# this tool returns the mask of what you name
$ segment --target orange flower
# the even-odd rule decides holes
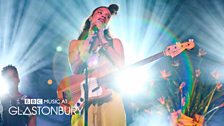
[[[161,72],[160,70],[161,76],[162,78],[166,80],[168,80],[168,77],[172,75],[168,72],[169,71],[163,70]]]
[[[207,54],[207,52],[203,49],[200,48],[198,54],[199,57],[201,57]]]
[[[161,97],[157,100],[163,105],[165,105],[165,98],[163,97]]]
[[[216,89],[219,90],[222,88],[222,84],[221,83],[217,83],[216,85]]]
[[[199,77],[201,73],[200,69],[196,69],[195,72],[195,76],[198,77]]]
[[[220,78],[221,74],[217,71],[212,71],[211,74],[214,79],[218,80]]]

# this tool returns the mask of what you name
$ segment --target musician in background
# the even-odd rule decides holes
[[[1,98],[1,103],[3,107],[3,113],[2,118],[3,122],[3,126],[35,126],[36,124],[36,116],[32,116],[30,117],[26,115],[21,115],[15,114],[17,115],[11,115],[9,112],[9,107],[13,106],[22,108],[24,106],[19,106],[21,105],[23,101],[22,100],[27,97],[26,96],[20,93],[18,88],[19,84],[20,81],[18,72],[16,67],[11,65],[7,65],[9,66],[5,66],[2,70],[2,77],[9,88],[8,89],[8,94],[6,94],[2,97]]]
[[[111,18],[111,16],[116,14],[119,7],[115,4],[111,4],[109,7],[101,6],[95,9],[85,22],[84,27],[80,35],[77,40],[72,40],[69,47],[69,59],[74,76],[77,74],[85,75],[84,72],[85,64],[89,65],[88,66],[89,77],[94,77],[99,78],[119,69],[124,66],[124,53],[122,44],[119,39],[112,38],[107,27],[107,25]],[[88,118],[88,122],[89,126],[126,126],[126,118],[123,104],[120,95],[115,91],[109,87],[105,84],[103,92],[111,92],[111,95],[107,95],[106,97],[110,97],[110,99],[105,101],[101,98],[100,102],[95,102],[95,104],[91,104],[89,108]],[[74,115],[71,122],[73,126],[83,126],[82,120],[83,122],[83,117],[78,117]]]

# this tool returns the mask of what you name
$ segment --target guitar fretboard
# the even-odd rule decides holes
[[[151,62],[156,60],[164,56],[164,53],[162,52],[155,54],[154,55],[144,59],[129,66],[131,67],[135,67],[139,66],[144,65]]]

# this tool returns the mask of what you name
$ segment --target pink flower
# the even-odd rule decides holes
[[[171,115],[178,116],[180,113],[181,115],[181,110],[177,110],[179,111],[172,112]]]
[[[168,77],[172,75],[168,72],[169,71],[163,70],[161,72],[160,70],[161,76],[162,78],[166,80],[168,80]]]
[[[183,87],[185,87],[186,83],[184,82],[182,82],[179,87],[179,91],[182,92]]]
[[[217,80],[220,78],[221,74],[217,71],[212,71],[214,72],[211,72],[212,77]]]
[[[200,69],[196,69],[195,72],[195,76],[198,77],[199,77],[201,73]]]
[[[178,117],[181,113],[181,110],[176,111],[171,113],[171,119],[174,121],[172,122],[176,122],[178,118]]]
[[[207,54],[207,52],[203,49],[200,48],[198,54],[199,57],[201,57]]]
[[[217,83],[216,85],[216,89],[219,90],[222,88],[222,84],[221,83]]]
[[[161,97],[157,100],[163,105],[165,105],[165,98],[163,97]]]
[[[185,98],[184,96],[181,100],[181,103],[183,107],[185,104]]]
[[[223,103],[218,106],[220,107],[224,107],[224,103]]]

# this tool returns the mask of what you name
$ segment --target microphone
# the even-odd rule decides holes
[[[90,46],[89,51],[87,52],[91,53],[93,47],[94,47],[96,39],[98,36],[98,32],[99,30],[97,26],[95,24],[92,28],[92,29],[94,33],[91,41],[89,42]]]
[[[95,36],[97,34],[99,30],[97,26],[95,24],[92,28],[92,29],[94,33]]]

